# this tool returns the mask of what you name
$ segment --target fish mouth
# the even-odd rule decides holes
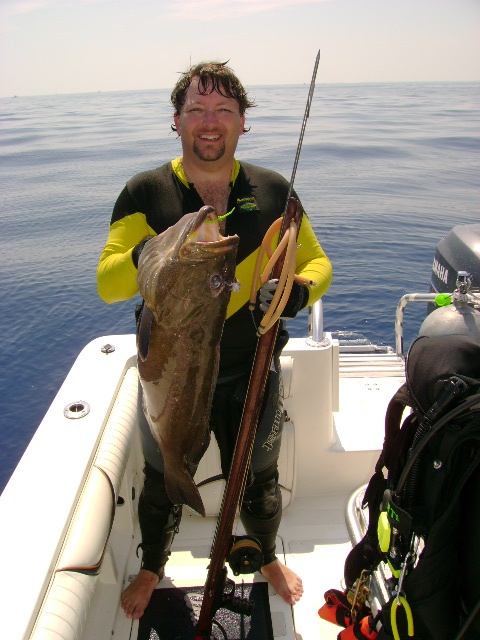
[[[238,245],[239,239],[237,235],[229,236],[223,236],[220,231],[218,217],[214,208],[210,206],[203,206],[194,219],[185,239],[185,245],[199,245],[210,251],[220,252],[229,250],[234,245]]]

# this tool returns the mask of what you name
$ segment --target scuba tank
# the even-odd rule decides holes
[[[438,307],[427,316],[420,327],[419,336],[466,335],[480,339],[480,297],[475,295],[471,292],[472,286],[472,279],[466,271],[459,271],[456,282],[456,289],[452,294],[444,293],[436,296],[435,301]]]

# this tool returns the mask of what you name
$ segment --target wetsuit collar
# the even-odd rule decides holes
[[[174,173],[181,182],[189,189],[189,183],[183,168],[182,161],[182,157],[179,157],[171,161],[172,169]],[[240,169],[240,162],[234,158],[232,169],[230,181],[232,185],[236,182],[235,181],[238,176]]]

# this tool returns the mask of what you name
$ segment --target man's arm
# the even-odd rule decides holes
[[[297,242],[298,246],[296,256],[296,274],[315,283],[312,285],[308,285],[309,296],[305,306],[309,306],[321,298],[329,288],[332,277],[332,266],[330,261],[323,250],[312,228],[308,217],[304,214]]]
[[[105,302],[110,303],[126,300],[132,297],[138,292],[137,277],[137,269],[132,255],[136,246],[148,236],[155,235],[155,231],[148,226],[144,213],[129,211],[135,211],[134,206],[129,197],[127,189],[123,190],[117,201],[112,215],[112,219],[106,244],[102,252],[97,269],[97,286],[99,295]]]

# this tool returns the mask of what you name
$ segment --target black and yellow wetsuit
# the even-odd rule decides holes
[[[239,235],[235,276],[240,284],[240,290],[232,292],[220,346],[220,369],[209,421],[220,448],[223,474],[227,477],[242,412],[248,381],[257,342],[256,328],[248,308],[252,278],[259,248],[268,229],[283,213],[289,186],[286,180],[275,172],[235,160],[231,176],[231,191],[227,208],[226,235]],[[108,239],[99,261],[97,277],[99,295],[107,304],[128,299],[138,293],[137,272],[132,256],[133,250],[145,237],[158,234],[177,222],[184,215],[198,210],[205,204],[193,186],[189,184],[179,158],[156,169],[135,175],[126,185],[114,206]],[[241,515],[246,531],[261,542],[265,565],[275,559],[275,540],[281,516],[281,497],[278,481],[277,462],[280,450],[283,416],[282,381],[277,353],[273,360],[266,388],[252,455],[250,483],[244,493]],[[173,536],[181,517],[181,507],[171,504],[166,493],[163,477],[163,459],[140,410],[139,420],[145,464],[145,482],[139,505],[143,552],[142,567],[162,575]],[[295,272],[316,283],[309,286],[307,306],[319,299],[328,288],[331,278],[331,265],[314,234],[308,218],[304,214],[299,234]],[[261,317],[261,313],[256,319],[257,326]],[[278,236],[271,243],[276,246]]]
[[[184,215],[198,210],[204,204],[194,187],[189,184],[183,171],[180,158],[157,169],[139,174],[129,181],[117,200],[113,211],[108,239],[98,264],[97,276],[99,296],[108,304],[127,299],[138,293],[137,272],[132,259],[133,248],[146,236],[159,234],[175,223]],[[288,190],[288,182],[277,173],[235,160],[231,178],[231,191],[227,211],[234,211],[226,218],[226,235],[237,234],[240,239],[237,254],[236,278],[240,284],[240,291],[232,292],[222,338],[220,363],[221,373],[243,368],[253,357],[257,340],[255,327],[248,309],[248,302],[255,263],[260,245],[269,226],[282,215]],[[308,306],[319,299],[327,290],[331,277],[331,265],[314,234],[308,218],[304,215],[298,242],[296,273],[316,282],[309,289]]]

